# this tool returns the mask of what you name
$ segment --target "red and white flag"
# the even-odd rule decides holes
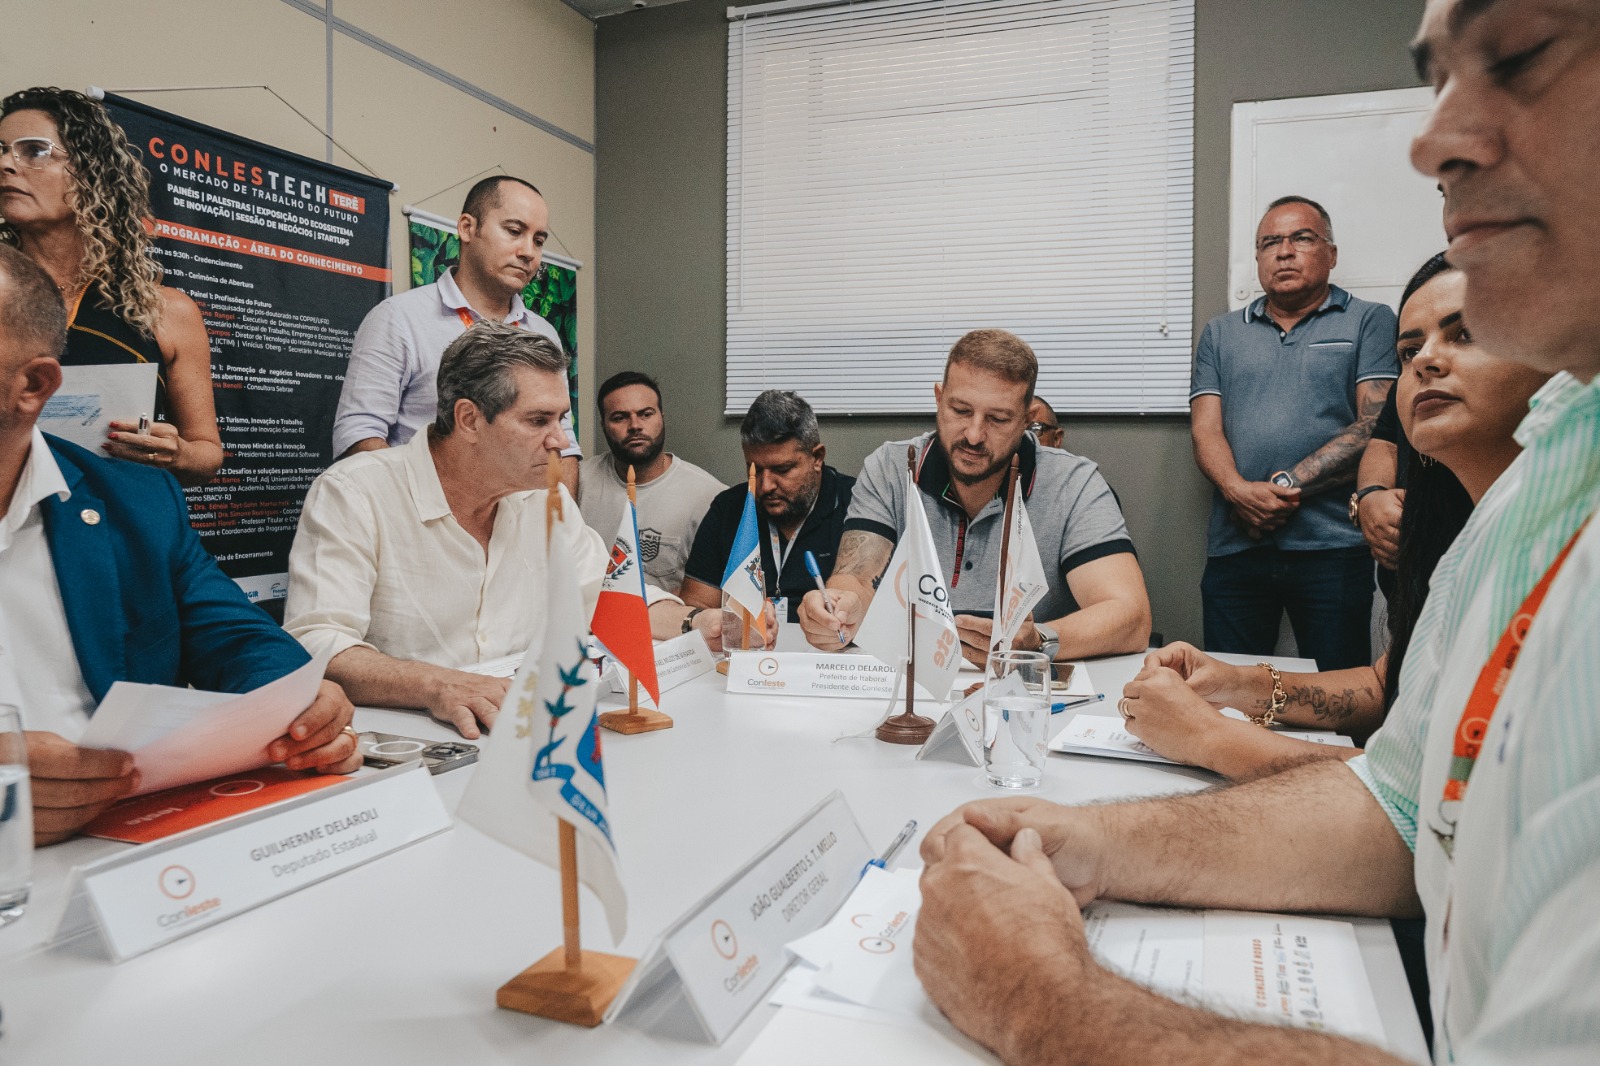
[[[610,557],[591,624],[592,633],[644,688],[659,708],[660,698],[643,572],[639,554],[636,509],[630,501],[625,508],[617,535],[610,551]]]

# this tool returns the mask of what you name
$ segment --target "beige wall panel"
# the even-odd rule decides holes
[[[446,5],[429,0],[334,0],[335,16],[458,76],[592,143],[594,126],[593,23],[558,0],[482,0]]]
[[[391,248],[398,290],[408,286],[406,226],[399,207],[408,202],[451,217],[459,208],[466,183],[419,203],[421,199],[498,165],[538,183],[551,200],[556,249],[585,263],[579,275],[580,388],[592,397],[595,325],[593,156],[339,33],[334,35],[334,135],[354,156],[335,149],[334,163],[393,181]],[[320,126],[327,116],[324,22],[279,0],[149,0],[139,5],[96,0],[0,0],[0,17],[8,30],[0,40],[0,92],[39,84],[116,89],[197,85],[267,84]],[[557,0],[485,0],[448,9],[420,0],[334,0],[337,16],[586,139],[593,136],[593,26]],[[149,104],[290,151],[324,159],[325,139],[281,101],[260,89],[129,94]],[[590,448],[591,417],[582,411],[583,443]]]
[[[101,0],[0,0],[0,19],[6,27],[0,38],[0,92],[42,84],[82,90],[92,84],[111,90],[146,87],[267,84],[320,125],[325,117],[325,49],[322,23],[278,0],[149,0],[140,4]],[[261,89],[128,94],[142,102],[288,150],[323,159],[324,139],[284,104]]]
[[[550,203],[554,238],[549,247],[585,263],[578,276],[580,389],[583,396],[591,396],[595,329],[593,156],[449,87],[358,42],[336,36],[334,53],[335,125],[339,140],[400,188],[393,198],[392,244],[399,290],[408,286],[406,221],[399,208],[406,203],[452,218],[458,212],[473,175],[499,167],[538,184]],[[580,412],[580,426],[586,448],[592,420],[587,410]]]

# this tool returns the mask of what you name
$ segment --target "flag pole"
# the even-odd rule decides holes
[[[905,712],[888,718],[877,727],[876,736],[880,741],[908,745],[925,743],[935,727],[935,721],[914,712],[915,689],[915,640],[916,602],[913,590],[908,587],[905,598],[908,614],[908,642],[906,666]],[[912,444],[907,450],[908,492],[919,491],[915,483],[916,449]]]
[[[1006,499],[1005,503],[996,601],[998,609],[992,623],[991,643],[989,651],[990,656],[1000,652],[999,628],[1002,624],[1002,615],[1005,609],[1005,598],[1008,587],[1009,553],[1019,475],[1019,456],[1014,453],[1010,462],[1006,483]],[[987,674],[987,662],[984,668]]]
[[[582,950],[576,831],[572,824],[557,816],[563,935],[563,945],[500,987],[495,997],[498,1007],[593,1028],[601,1023],[606,1011],[636,964],[636,959]],[[560,490],[560,457],[557,449],[548,451],[546,527],[547,561],[555,523],[564,516]]]
[[[581,944],[575,827],[565,820],[558,817],[560,870],[562,901],[565,970],[575,975],[581,971],[583,954]],[[548,561],[555,523],[563,518],[563,503],[560,491],[560,458],[558,450],[550,449],[547,454],[546,548]]]
[[[751,647],[752,621],[748,611],[741,609],[742,621],[742,639],[741,648],[749,651]],[[755,463],[750,463],[748,470],[747,488],[750,498],[754,498],[756,490],[756,470]]]
[[[637,717],[639,713],[638,679],[629,671],[629,701],[628,714],[632,717]],[[627,493],[630,505],[636,510],[637,504],[636,476],[634,466],[630,463],[627,470]]]

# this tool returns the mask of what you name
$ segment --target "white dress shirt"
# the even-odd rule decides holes
[[[68,487],[42,433],[35,427],[29,455],[12,498],[0,524],[0,703],[19,704],[23,729],[55,733],[74,743],[84,733],[94,704],[77,659],[55,573],[54,560],[46,539],[40,503],[53,494],[64,500],[69,498]]]
[[[285,628],[311,652],[337,654],[353,646],[369,647],[391,657],[458,669],[536,649],[546,628],[546,491],[519,492],[499,500],[487,550],[455,520],[444,494],[424,430],[401,447],[362,453],[341,461],[318,477],[308,493],[290,556]],[[563,517],[583,585],[586,612],[592,614],[608,559],[605,542],[585,525],[575,503],[563,487]]]

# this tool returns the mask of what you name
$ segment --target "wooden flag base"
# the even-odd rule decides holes
[[[582,965],[576,970],[567,969],[565,949],[558,948],[499,988],[496,997],[498,1007],[588,1027],[599,1026],[610,1004],[636,965],[635,959],[591,951],[582,951]]]
[[[907,745],[921,745],[927,740],[937,723],[927,717],[907,712],[886,719],[876,730],[876,738],[884,742]]]
[[[628,735],[673,727],[674,722],[671,717],[661,712],[647,709],[641,709],[634,711],[615,711],[603,713],[598,717],[601,727],[623,734]]]

